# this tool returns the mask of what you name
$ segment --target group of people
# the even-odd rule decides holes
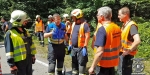
[[[129,8],[125,7],[121,8],[118,12],[118,17],[121,22],[123,22],[123,24],[121,28],[115,23],[111,21],[112,14],[112,10],[110,7],[104,6],[105,7],[100,7],[97,11],[97,18],[98,22],[97,27],[94,34],[91,47],[94,51],[94,57],[93,62],[88,70],[89,74],[104,75],[115,75],[115,67],[119,65],[120,56],[124,57],[123,58],[122,67],[122,75],[131,75],[132,71],[132,65],[133,61],[131,59],[133,58],[137,51],[137,46],[141,43],[140,38],[138,32],[138,27],[136,23],[130,19],[130,12]],[[36,21],[35,32],[38,33],[38,36],[41,36],[41,44],[45,45],[44,44],[44,38],[48,38],[48,56],[47,58],[49,62],[48,65],[49,65],[48,70],[48,75],[55,75],[55,66],[57,65],[56,71],[57,75],[63,75],[62,71],[64,62],[64,59],[66,51],[66,44],[67,46],[67,52],[71,54],[72,60],[72,75],[86,75],[86,65],[88,61],[88,46],[90,38],[90,30],[89,25],[84,18],[84,17],[83,13],[81,9],[74,9],[71,13],[71,18],[73,22],[70,22],[68,13],[63,15],[63,16],[65,20],[65,23],[61,22],[61,16],[58,14],[50,15],[48,16],[49,20],[47,27],[45,29],[39,14],[36,17]],[[24,11],[20,10],[16,10],[11,13],[11,18],[10,22],[12,23],[12,28],[6,32],[5,37],[5,47],[6,51],[7,61],[13,74],[22,75],[32,75],[32,66],[35,62],[35,57],[36,51],[33,40],[32,39],[30,35],[26,29],[27,24],[28,26],[28,22],[26,19],[27,15]]]

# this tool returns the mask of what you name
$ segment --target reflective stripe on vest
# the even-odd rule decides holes
[[[54,44],[62,44],[64,41],[64,39],[52,39],[50,36],[50,42]]]
[[[10,52],[6,53],[6,56],[10,58],[11,57],[15,58],[14,59],[14,62],[16,62],[26,59],[26,51],[25,44],[22,38],[21,34],[19,34],[15,29],[11,29],[13,30],[10,30],[11,36],[10,36],[13,42],[12,41],[14,48],[14,52],[12,53]],[[10,55],[9,56],[9,54],[10,54]]]
[[[122,27],[122,32],[121,37],[122,47],[121,51],[125,51],[129,49],[131,46],[133,42],[129,41],[128,38],[128,34],[130,34],[130,29],[132,25],[135,25],[137,28],[137,24],[133,21],[131,21],[128,23],[127,24],[124,29]],[[135,55],[137,51],[137,50],[138,49],[134,50],[131,52],[130,51],[130,55]]]
[[[36,31],[43,31],[43,23],[41,19],[38,23],[36,20]]]
[[[99,66],[106,67],[113,67],[118,65],[119,61],[119,51],[121,47],[121,40],[120,42],[121,36],[121,31],[119,27],[119,26],[114,23],[110,22],[112,23],[105,24],[103,25],[106,31],[106,36],[107,40],[106,38],[106,43],[104,47],[104,50],[103,55],[101,59],[98,64]]]
[[[78,47],[83,47],[85,42],[85,38],[84,27],[85,22],[83,22],[80,26],[78,37]],[[73,22],[72,27],[71,34],[71,36],[73,31],[75,24],[75,22]],[[71,39],[69,43],[70,45],[71,43]],[[72,36],[69,37],[71,38]]]

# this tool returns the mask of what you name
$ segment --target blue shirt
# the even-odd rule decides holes
[[[75,25],[73,30],[72,33],[71,38],[72,36],[71,42],[72,40],[72,46],[76,46],[77,48],[78,44],[78,37],[80,26],[81,25]],[[90,29],[87,23],[85,23],[84,27],[84,31],[85,33],[90,32]]]
[[[60,25],[58,27],[54,22],[49,24],[48,25],[45,32],[47,33],[52,32],[50,31],[54,29],[54,34],[52,36],[53,39],[63,39],[65,36],[65,29],[66,31],[65,27],[66,28],[64,23],[60,23]]]
[[[104,27],[102,25],[98,30],[96,35],[96,39],[94,45],[94,46],[99,47],[99,46],[104,47],[106,43],[106,38],[107,40],[106,35],[106,31]]]

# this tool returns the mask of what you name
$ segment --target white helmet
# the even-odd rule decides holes
[[[82,17],[83,17],[83,13],[81,9],[75,9],[71,12],[71,16],[74,16],[78,19]]]
[[[36,15],[36,20],[39,16],[40,18],[40,15]]]
[[[68,14],[64,14],[63,16],[64,18],[68,18],[70,16]]]
[[[23,24],[23,23],[26,19],[27,15],[26,12],[25,12],[21,10],[15,10],[11,13],[11,17],[10,21],[11,23],[18,22],[20,25]]]
[[[52,18],[54,16],[50,15],[49,14],[48,18]]]

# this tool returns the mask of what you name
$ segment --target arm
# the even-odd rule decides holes
[[[90,38],[90,32],[86,32],[88,33],[85,33],[85,41],[84,46],[88,47],[87,46]]]
[[[99,61],[101,60],[103,52],[104,52],[104,47],[99,46],[96,51],[96,55],[95,53],[94,58],[92,65],[90,66],[94,69]]]
[[[106,43],[106,32],[104,28],[105,27],[100,27],[98,30],[97,35],[96,33],[96,38],[94,44],[97,48],[96,53],[95,53],[93,62],[89,70],[89,73],[92,74],[94,70],[94,69],[98,63],[101,59],[104,52],[104,47]]]
[[[44,34],[44,38],[47,38],[52,36],[53,31],[50,32],[51,25],[52,24],[48,25]]]
[[[88,47],[87,46],[90,38],[90,29],[87,23],[84,25],[85,38],[85,41],[84,46]]]
[[[15,66],[13,55],[14,50],[12,40],[10,36],[11,35],[9,30],[6,34],[6,36],[4,40],[5,48],[7,60],[8,65],[11,67]]]
[[[133,35],[134,42],[132,44],[130,48],[131,51],[136,50],[138,45],[139,45],[141,41],[140,38],[139,34],[134,34],[136,35]]]
[[[5,33],[8,29],[8,23],[5,28]]]
[[[43,32],[45,32],[45,27],[44,22],[42,26],[43,26]]]

